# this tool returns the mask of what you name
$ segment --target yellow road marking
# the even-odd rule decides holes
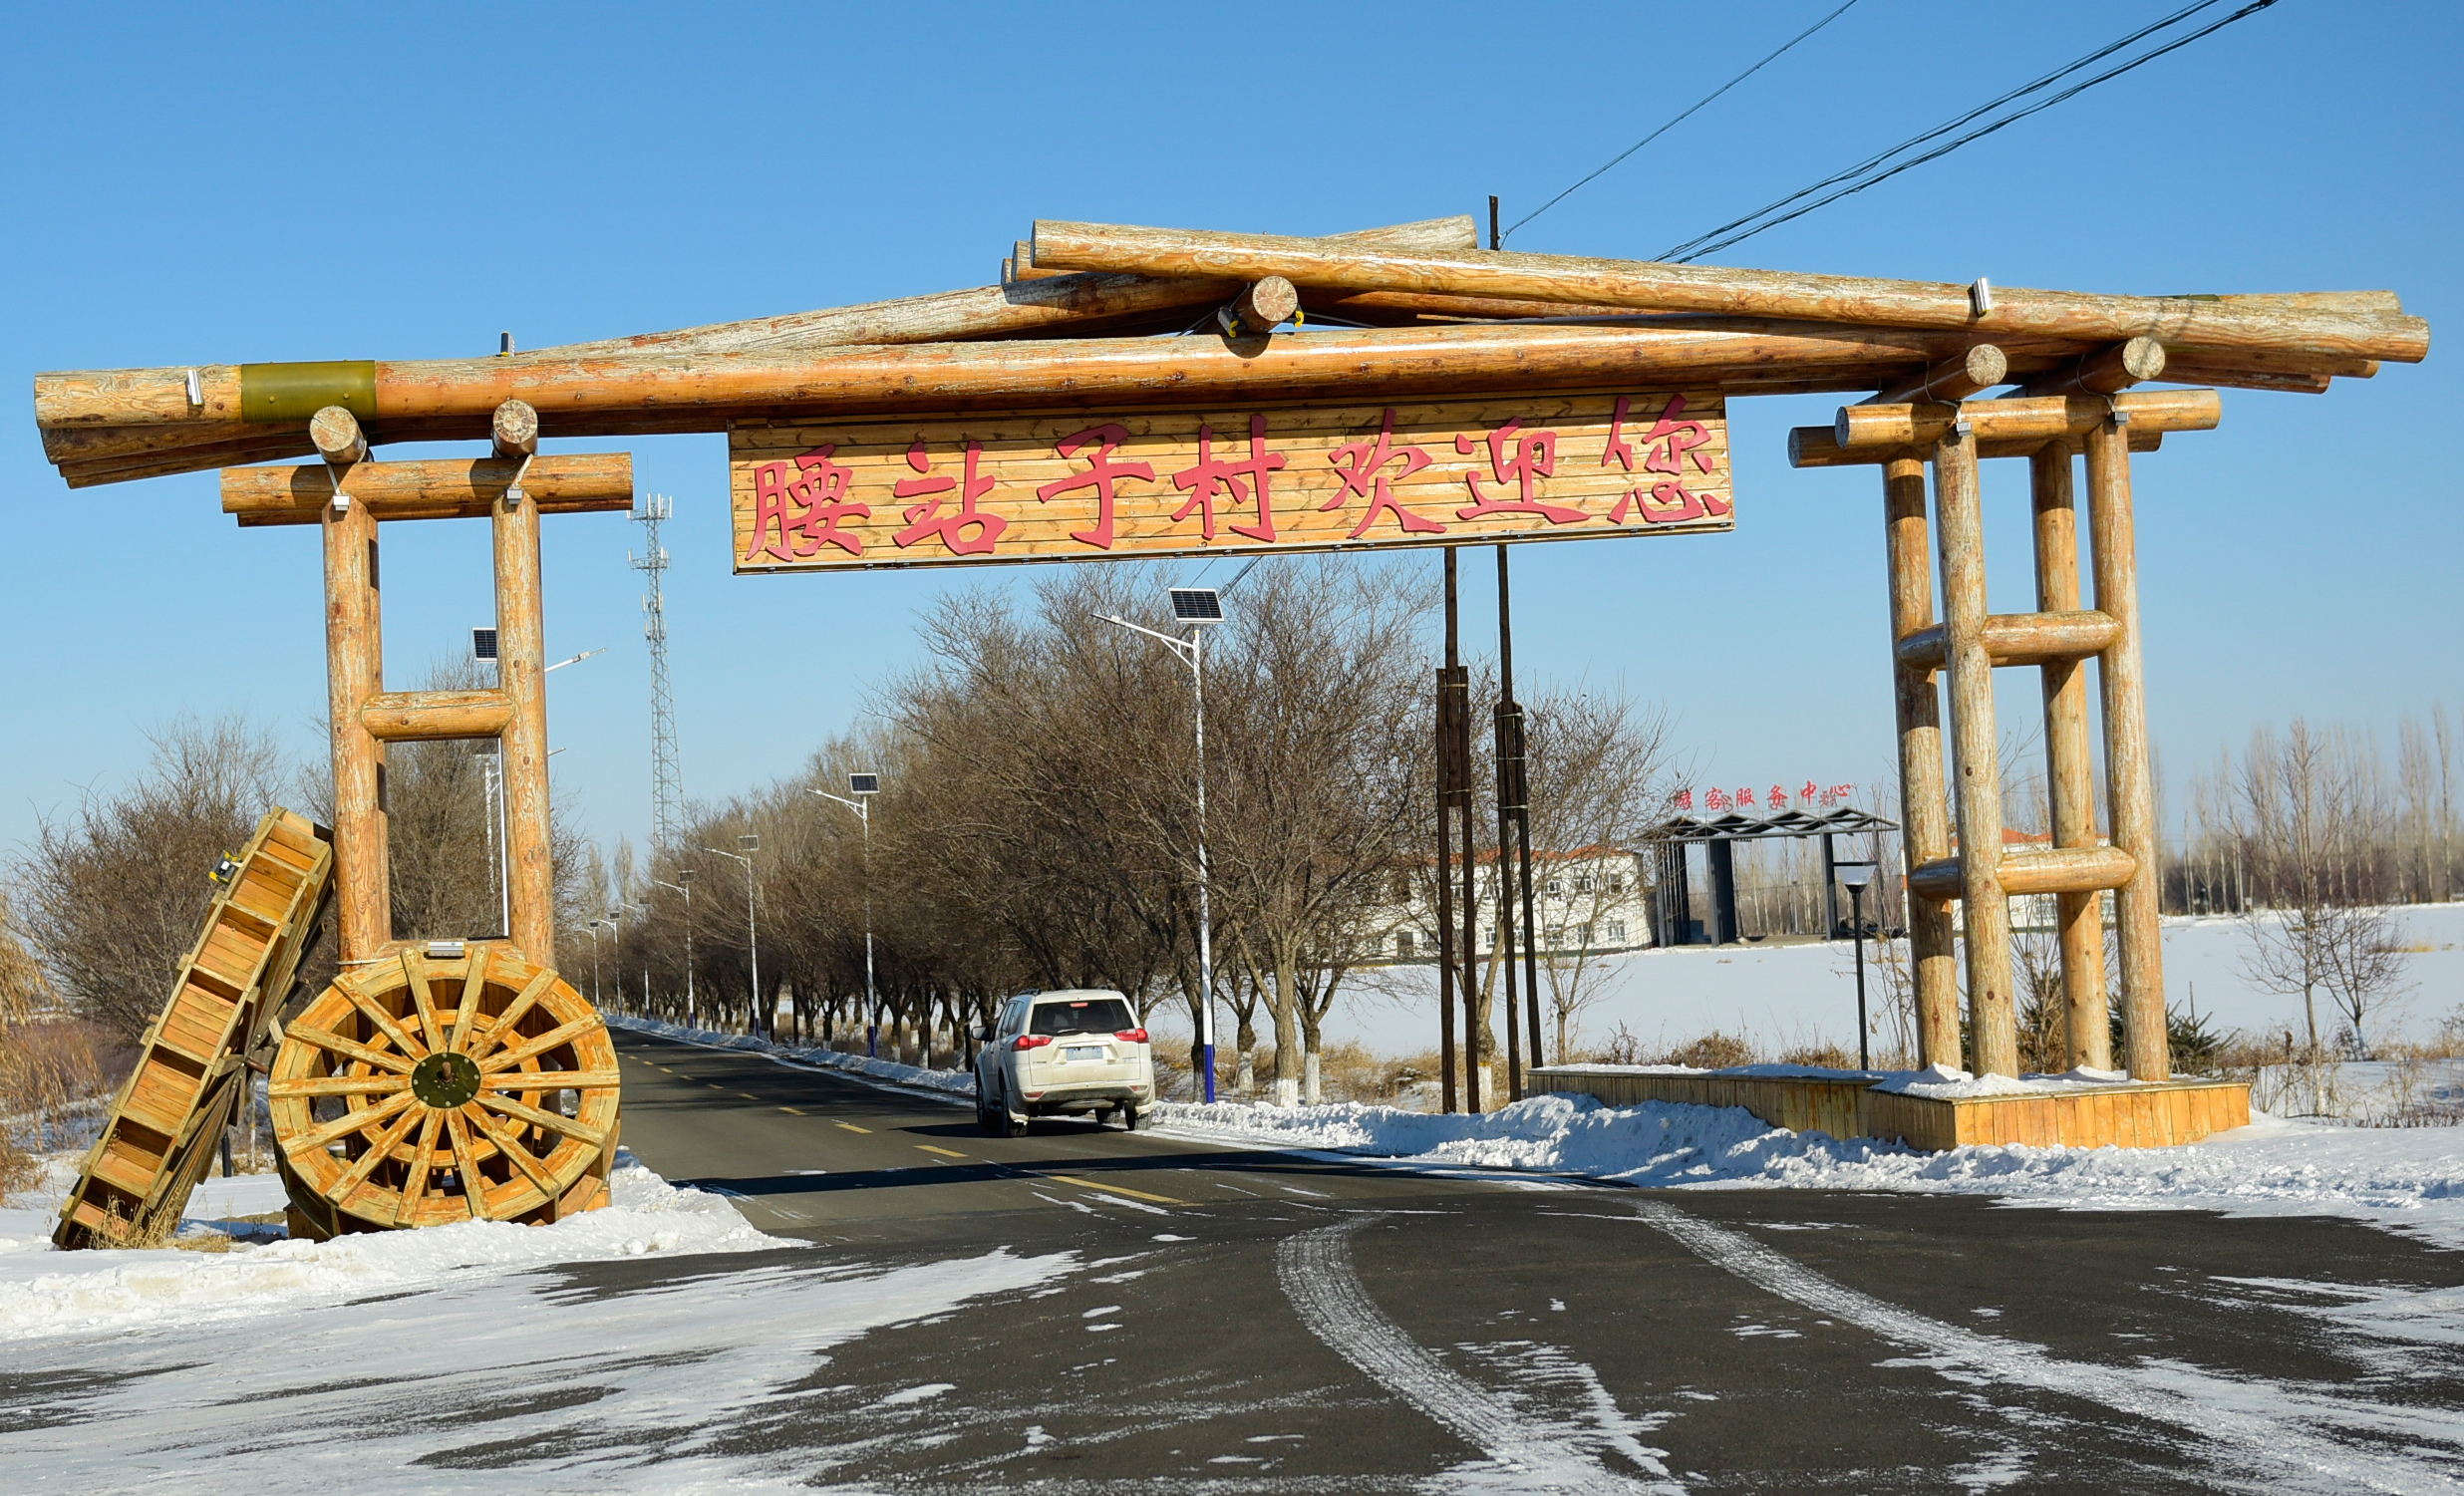
[[[916,1145],[923,1151],[955,1159],[965,1159],[967,1155],[933,1145]]]
[[[1144,1192],[1111,1184],[1102,1184],[1071,1176],[1046,1174],[1042,1177],[1095,1191],[1115,1194],[1164,1205],[1188,1206],[1189,1202],[1173,1198]]]
[[[800,1109],[789,1106],[780,1106],[778,1109],[786,1113],[798,1115],[806,1115]]]
[[[740,1097],[750,1100],[758,1100],[759,1098],[749,1093],[739,1092]]]
[[[839,1121],[834,1124],[844,1129],[860,1133],[869,1133],[871,1129],[843,1121]]]

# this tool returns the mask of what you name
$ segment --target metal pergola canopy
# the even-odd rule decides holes
[[[1791,809],[1767,816],[1751,816],[1736,812],[1710,818],[1677,815],[1646,830],[1642,839],[1652,843],[1728,841],[1732,840],[1894,831],[1900,828],[1896,823],[1851,806],[1817,813]]]

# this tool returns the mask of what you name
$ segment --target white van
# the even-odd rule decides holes
[[[1156,1098],[1149,1039],[1124,994],[1110,990],[1072,990],[1021,995],[1006,1004],[989,1032],[980,1027],[976,1037],[985,1044],[975,1063],[978,1124],[990,1135],[1016,1136],[1025,1132],[1031,1116],[1094,1113],[1099,1124],[1118,1116],[1130,1131]]]

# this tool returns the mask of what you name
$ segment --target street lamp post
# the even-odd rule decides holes
[[[1192,670],[1196,754],[1196,851],[1198,898],[1198,941],[1200,999],[1197,1014],[1196,1067],[1202,1079],[1202,1099],[1211,1105],[1216,1099],[1214,1018],[1212,1009],[1210,880],[1206,830],[1205,759],[1202,642],[1204,626],[1223,622],[1220,594],[1216,589],[1172,588],[1170,597],[1176,621],[1190,628],[1185,639],[1140,626],[1115,615],[1094,615],[1100,620],[1160,641]]]
[[[694,983],[693,923],[691,912],[691,881],[693,874],[692,869],[680,869],[674,883],[653,879],[656,886],[669,888],[679,892],[685,900],[685,917],[687,976],[687,1028],[693,1027],[697,1019]]]
[[[752,993],[749,1015],[749,1026],[755,1039],[764,1037],[765,1026],[762,1022],[758,956],[758,929],[756,923],[756,909],[758,894],[751,856],[706,847],[704,851],[739,861],[746,867],[748,880],[748,911],[749,953]],[[760,839],[757,833],[744,833],[738,837],[743,854],[748,854],[759,849]]]
[[[878,773],[850,772],[849,777],[851,799],[814,788],[807,792],[846,806],[858,813],[863,829],[863,897],[865,921],[865,969],[867,1008],[867,1038],[868,1057],[877,1057],[878,1006],[875,983],[873,921],[870,894],[869,831],[869,798],[879,792]],[[926,1042],[928,1048],[931,1039],[928,1009]]]
[[[1862,897],[1866,887],[1877,877],[1876,863],[1868,862],[1843,862],[1835,864],[1840,881],[1848,887],[1852,903],[1852,927],[1854,940],[1859,1042],[1859,1069],[1871,1069],[1863,954],[1864,922],[1862,916]]]
[[[599,947],[601,926],[610,922],[604,919],[592,919],[586,927],[593,941],[593,1007],[603,1006],[600,979]]]

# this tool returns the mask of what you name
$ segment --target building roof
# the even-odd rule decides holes
[[[1815,812],[1792,809],[1761,817],[1734,812],[1715,817],[1675,816],[1649,829],[1643,839],[1654,842],[1698,842],[1775,837],[1800,837],[1832,833],[1856,833],[1898,830],[1897,823],[1852,807]]]

